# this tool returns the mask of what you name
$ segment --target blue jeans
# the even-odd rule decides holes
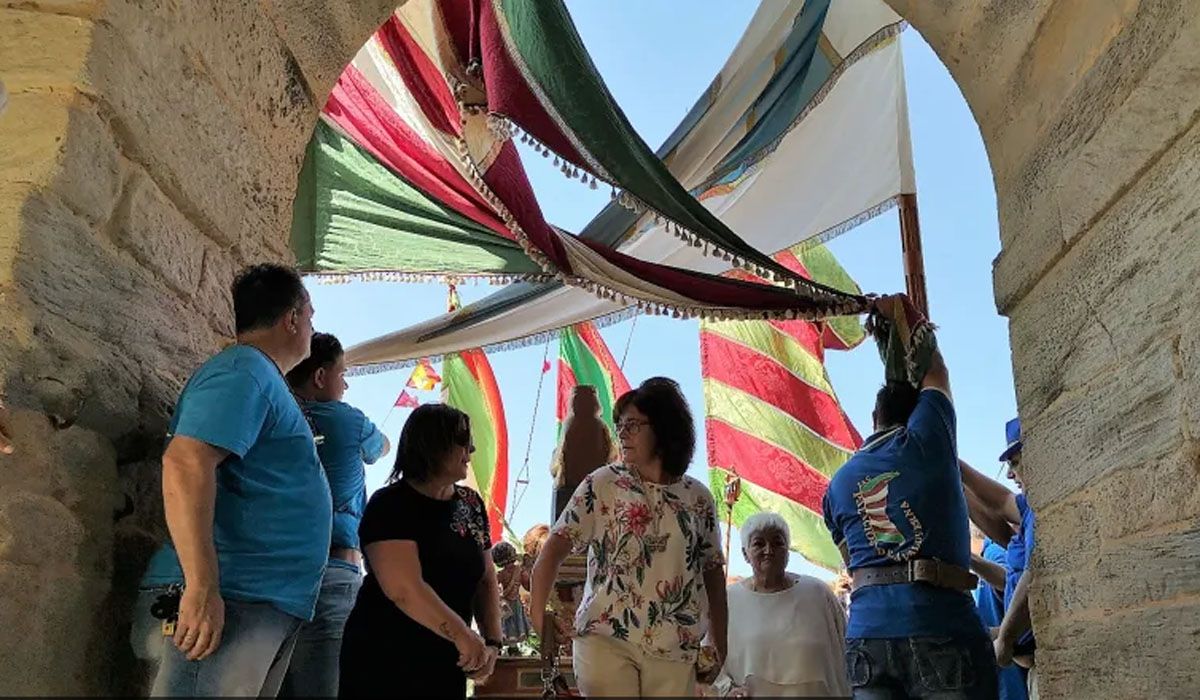
[[[281,697],[336,697],[338,693],[339,661],[343,631],[362,584],[362,575],[357,571],[330,563],[325,570],[313,620],[302,625],[280,693]]]
[[[924,637],[901,639],[848,639],[846,645],[846,665],[855,700],[998,700],[997,668],[991,642],[985,636],[964,639]]]
[[[189,661],[170,640],[164,640],[161,663],[151,693],[153,697],[273,697],[277,694],[289,661],[302,620],[287,614],[266,603],[250,603],[225,599],[225,620],[221,642],[216,652],[201,661]]]

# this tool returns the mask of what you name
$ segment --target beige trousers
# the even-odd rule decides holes
[[[695,673],[693,664],[665,660],[646,655],[632,644],[603,635],[592,634],[573,639],[573,668],[579,691],[585,697],[689,697],[694,695]]]

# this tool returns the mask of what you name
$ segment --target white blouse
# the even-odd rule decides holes
[[[847,697],[851,696],[845,665],[844,649],[846,620],[844,610],[827,584],[817,578],[789,574],[794,584],[783,591],[763,593],[753,591],[749,579],[731,585],[728,590],[729,623],[728,638],[728,657],[714,688],[723,695],[729,694],[735,686],[741,686],[752,697]]]

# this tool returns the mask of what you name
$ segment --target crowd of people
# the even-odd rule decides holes
[[[388,483],[367,499],[364,468],[390,453],[388,441],[366,415],[344,402],[346,366],[338,339],[312,330],[314,309],[298,274],[286,267],[259,264],[240,273],[232,286],[237,342],[205,362],[186,383],[173,414],[163,459],[163,503],[170,539],[153,557],[143,578],[133,630],[134,651],[157,664],[154,696],[466,696],[469,680],[486,684],[503,649],[544,630],[552,590],[569,555],[587,553],[586,588],[568,631],[575,679],[582,696],[693,696],[702,688],[729,697],[851,697],[861,700],[1037,698],[1028,598],[1034,519],[1026,500],[959,460],[948,370],[933,344],[914,382],[889,380],[877,395],[873,433],[832,479],[823,504],[826,524],[845,561],[849,608],[828,583],[787,572],[792,534],[785,519],[767,512],[750,518],[741,527],[741,550],[754,575],[730,584],[721,547],[718,513],[708,486],[686,475],[696,447],[695,421],[677,383],[654,377],[618,399],[613,411],[617,450],[585,429],[598,409],[580,393],[578,434],[588,436],[586,452],[561,454],[559,486],[572,474],[573,492],[556,495],[557,521],[527,534],[520,555],[510,543],[492,543],[481,496],[464,485],[473,449],[469,416],[445,404],[426,404],[413,411],[402,430]],[[1012,423],[1003,460],[1021,484],[1019,423]],[[576,468],[592,452],[608,461],[584,475]],[[904,303],[879,303],[875,312],[885,323]]]

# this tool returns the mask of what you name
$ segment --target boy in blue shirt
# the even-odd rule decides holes
[[[994,700],[997,696],[997,678],[992,646],[975,609],[972,593],[978,580],[970,572],[970,539],[967,512],[957,460],[955,411],[951,402],[948,370],[935,348],[919,388],[905,381],[890,381],[878,392],[874,416],[875,432],[833,477],[824,500],[825,521],[851,572],[852,590],[847,639],[847,669],[855,698],[862,700],[918,698],[945,700]],[[889,321],[900,305],[885,297],[877,305],[877,312]]]
[[[300,625],[312,616],[329,551],[332,511],[329,488],[318,459],[313,433],[283,376],[309,354],[314,309],[296,271],[277,265],[258,265],[241,272],[232,287],[237,343],[212,357],[190,377],[176,405],[163,458],[164,512],[172,541],[153,557],[142,585],[183,587],[177,610],[161,605],[162,635],[173,643],[163,645],[161,662],[152,691],[153,696],[273,696],[278,692]]]
[[[362,583],[361,562],[358,528],[366,505],[365,464],[373,464],[388,453],[390,446],[385,436],[361,411],[342,401],[347,388],[343,347],[335,336],[317,332],[312,339],[310,356],[286,375],[318,437],[318,453],[329,483],[333,501],[333,526],[331,546],[314,618],[302,627],[281,692],[282,696],[334,697],[338,691],[338,663],[343,629]]]

